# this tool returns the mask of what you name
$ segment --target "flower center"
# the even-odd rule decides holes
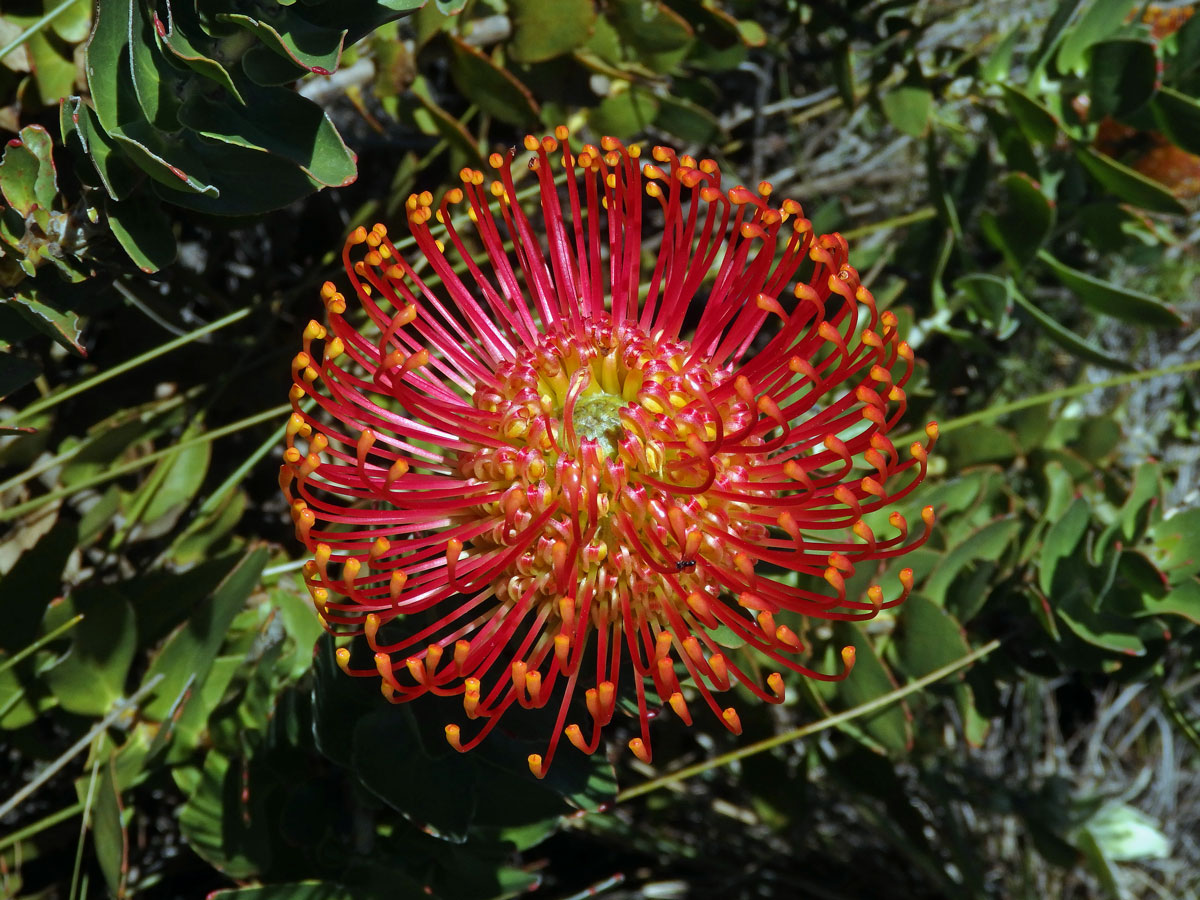
[[[619,415],[621,408],[628,405],[628,401],[620,396],[601,391],[579,397],[574,409],[574,427],[579,436],[596,440],[600,454],[604,459],[613,456],[617,453],[618,444],[624,433],[624,428]]]
[[[556,621],[562,598],[583,601],[595,618],[610,621],[625,615],[665,622],[689,598],[715,599],[721,589],[712,572],[734,564],[737,545],[766,537],[766,526],[750,521],[745,503],[726,498],[732,493],[744,496],[762,439],[737,435],[755,422],[754,410],[729,383],[729,373],[693,359],[688,342],[648,335],[629,322],[616,326],[605,317],[546,335],[539,346],[498,367],[496,380],[478,384],[472,401],[494,430],[495,442],[459,453],[459,468],[465,478],[494,488],[472,511],[478,531],[471,542],[477,573],[490,572],[493,590],[504,603],[526,603]]]

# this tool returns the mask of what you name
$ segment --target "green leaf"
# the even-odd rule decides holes
[[[655,119],[658,113],[658,102],[653,96],[635,87],[616,92],[608,97],[590,111],[589,124],[598,133],[619,138],[627,138],[645,130]]]
[[[1122,862],[1152,859],[1168,859],[1171,855],[1171,843],[1155,821],[1140,811],[1123,803],[1109,803],[1091,816],[1084,827],[1091,835],[1107,859]]]
[[[688,101],[671,96],[657,97],[659,109],[654,121],[655,126],[687,143],[707,144],[715,140],[721,133],[720,121],[708,110]]]
[[[30,383],[41,373],[41,367],[37,362],[5,352],[0,352],[0,401],[12,393]]]
[[[458,842],[465,840],[474,816],[476,797],[478,793],[476,763],[464,755],[449,749],[440,757],[432,757],[424,750],[408,709],[385,704],[358,720],[353,733],[352,768],[365,787],[415,824],[438,837]],[[382,754],[386,754],[388,766],[378,765]],[[446,802],[447,797],[454,797],[453,802]]]
[[[1021,172],[1012,172],[1002,182],[1005,194],[1004,208],[997,214],[983,213],[980,224],[986,237],[1004,256],[1009,266],[1016,272],[1020,272],[1036,255],[1048,238],[1055,222],[1055,209],[1033,179]]]
[[[1155,45],[1143,40],[1119,39],[1100,42],[1091,46],[1089,68],[1091,92],[1090,97],[1089,118],[1099,119],[1109,115],[1121,117],[1128,116],[1149,102],[1157,88],[1159,73]]]
[[[318,186],[346,186],[355,180],[357,173],[354,154],[348,149],[326,114],[314,103],[291,91],[267,89],[245,84],[240,91],[247,103],[243,106],[227,99],[215,100],[200,91],[190,93],[179,112],[180,122],[204,137],[245,148],[271,153],[297,165]]]
[[[894,680],[867,637],[859,627],[847,622],[837,622],[834,627],[835,641],[855,648],[855,665],[849,676],[836,684],[836,692],[846,707],[857,706],[893,691],[897,687]],[[911,715],[905,703],[892,704],[869,716],[856,720],[855,724],[892,754],[901,755],[907,752],[912,743]]]
[[[482,52],[453,35],[444,35],[443,39],[448,41],[451,51],[450,74],[461,92],[485,112],[507,123],[520,126],[538,120],[539,108],[531,92],[514,76],[505,69],[498,66]]]
[[[1155,524],[1150,531],[1149,536],[1154,546],[1153,559],[1167,576],[1171,584],[1179,584],[1200,573],[1200,508],[1191,508],[1177,513]]]
[[[1182,214],[1185,210],[1178,200],[1163,186],[1090,147],[1078,147],[1074,155],[1097,183],[1119,199],[1149,211],[1177,214]]]
[[[100,763],[92,807],[92,822],[93,844],[97,860],[112,896],[124,898],[129,866],[128,856],[129,848],[128,836],[123,823],[121,803],[115,775],[114,760],[110,757],[108,761]]]
[[[1195,76],[1200,72],[1200,17],[1192,15],[1174,35],[1175,55],[1168,57],[1165,80],[1172,85],[1191,94],[1195,94],[1200,87]]]
[[[206,45],[212,42],[205,41],[194,11],[188,4],[177,3],[168,7],[168,23],[163,26],[156,12],[152,14],[156,27],[162,25],[159,32],[163,46],[180,62],[203,77],[220,85],[240,103],[244,102],[226,67],[211,55],[217,52],[214,47],[203,52],[193,40],[201,41]],[[190,37],[182,26],[185,22],[192,26]]]
[[[1131,372],[1137,369],[1127,361],[1110,356],[1100,348],[1088,342],[1044,312],[1018,291],[1014,291],[1013,298],[1055,342],[1074,355],[1096,365],[1115,370]]]
[[[135,189],[142,176],[101,126],[94,110],[78,97],[66,99],[61,109],[60,124],[64,143],[74,136],[92,163],[103,187],[113,200],[123,200]]]
[[[1081,271],[1069,267],[1058,261],[1043,249],[1037,257],[1048,266],[1059,282],[1069,289],[1087,306],[1093,310],[1122,320],[1148,326],[1177,328],[1182,326],[1183,320],[1175,311],[1158,298],[1148,294],[1101,280]]]
[[[220,547],[223,539],[227,538],[243,516],[248,502],[245,492],[236,490],[228,493],[212,510],[205,510],[211,499],[206,500],[196,516],[187,526],[184,531],[175,537],[168,554],[179,565],[186,566],[198,563],[211,555],[214,547]]]
[[[45,210],[51,209],[57,194],[56,174],[52,157],[52,141],[45,129],[37,125],[30,125],[22,129],[18,138],[8,142],[0,162],[0,190],[8,204],[24,216],[28,216],[35,206]]]
[[[928,128],[929,118],[933,104],[933,94],[925,87],[914,85],[902,85],[880,96],[880,100],[884,114],[899,131],[917,138],[924,136]]]
[[[242,609],[257,583],[267,558],[267,551],[260,548],[247,554],[210,595],[193,611],[184,625],[171,636],[152,661],[146,675],[146,681],[159,673],[164,676],[153,697],[142,710],[146,718],[163,720],[188,679],[194,676],[201,685],[218,653],[234,618]]]
[[[583,44],[590,36],[596,16],[594,0],[511,0],[510,9],[513,25],[513,35],[509,48],[512,59],[520,63],[541,62],[570,52]]]
[[[1028,28],[1023,25],[1018,25],[1009,32],[996,46],[981,68],[980,76],[983,81],[991,83],[999,83],[1005,87],[1009,81],[1013,56],[1019,41],[1028,34]]]
[[[1137,614],[1143,616],[1173,615],[1182,617],[1195,624],[1200,625],[1200,582],[1193,579],[1184,581],[1174,587],[1161,598],[1143,594],[1143,611]]]
[[[171,220],[162,209],[156,198],[143,191],[136,196],[120,202],[111,199],[106,202],[105,209],[110,230],[132,261],[145,273],[154,273],[174,262],[178,252]]]
[[[1001,84],[1005,104],[1010,115],[1027,138],[1031,141],[1051,146],[1060,135],[1060,122],[1048,108],[1018,88],[1008,84]]]
[[[1131,3],[1127,0],[1091,0],[1077,22],[1065,32],[1057,56],[1057,66],[1060,71],[1082,76],[1087,72],[1086,58],[1085,54],[1089,47],[1113,34],[1122,27],[1131,11]]]
[[[168,519],[172,524],[186,506],[192,502],[204,481],[212,454],[212,443],[204,442],[176,450],[158,462],[145,483],[154,485],[153,493],[141,514],[141,521],[149,527],[162,519]]]
[[[1161,501],[1162,491],[1160,463],[1151,460],[1139,464],[1134,473],[1133,487],[1121,508],[1118,524],[1126,540],[1131,541],[1137,538],[1146,525],[1147,516],[1142,511],[1152,511]]]
[[[659,0],[612,0],[606,10],[608,20],[617,30],[626,45],[634,49],[639,57],[678,51],[686,47],[694,37],[694,30],[687,20]]]
[[[261,813],[262,799],[257,791],[242,792],[247,786],[243,780],[241,767],[214,749],[205,755],[202,772],[183,767],[172,768],[171,773],[180,789],[189,795],[178,814],[179,828],[188,845],[203,859],[231,878],[247,879],[266,869],[270,861],[270,833],[254,814]]]
[[[44,671],[43,677],[64,710],[86,716],[103,716],[109,712],[114,702],[125,696],[126,680],[137,649],[137,632],[133,609],[127,599],[116,589],[108,586],[95,586],[77,592],[64,600],[57,601],[49,608],[45,627],[47,631],[78,614],[84,614],[82,626],[72,630],[69,648],[64,656]]]
[[[284,59],[300,70],[325,75],[333,73],[339,66],[347,30],[336,31],[315,26],[296,15],[288,15],[285,8],[277,8],[260,19],[237,13],[218,13],[216,18],[219,22],[233,24],[250,32],[259,38],[262,44],[252,49],[251,54],[269,51]],[[246,68],[253,78],[252,65]]]
[[[1090,507],[1087,501],[1081,497],[1077,497],[1062,516],[1054,521],[1044,537],[1038,562],[1038,579],[1040,588],[1044,594],[1051,595],[1055,571],[1060,560],[1075,555],[1076,550],[1086,531],[1090,518]]]
[[[1002,340],[1011,336],[1017,326],[1011,315],[1013,304],[1011,293],[1011,279],[985,274],[974,274],[959,278],[954,283],[955,289],[968,297],[968,310],[972,312]]]
[[[119,129],[109,129],[109,133],[121,151],[130,157],[135,164],[159,184],[181,194],[201,194],[215,199],[220,191],[213,184],[203,157],[190,136],[160,133],[142,122],[131,122]]]
[[[130,15],[130,32],[128,36],[129,69],[134,93],[146,120],[155,127],[169,132],[178,129],[176,115],[179,104],[179,93],[182,77],[166,60],[160,52],[153,25],[143,4],[138,3]]]
[[[51,22],[51,27],[55,35],[63,41],[70,44],[76,44],[86,39],[90,30],[91,22],[92,4],[85,0],[76,0],[61,13],[55,15]]]
[[[1060,598],[1050,597],[1050,603],[1057,615],[1076,636],[1087,643],[1110,652],[1126,656],[1140,657],[1145,655],[1146,649],[1140,639],[1131,632],[1128,619],[1123,616],[1094,612],[1078,602],[1064,603]]]
[[[175,205],[205,213],[224,216],[241,216],[258,215],[287,205],[310,194],[318,187],[312,178],[298,166],[257,150],[225,144],[213,161],[220,164],[219,170],[214,165],[213,190],[200,194],[173,190],[161,183],[153,184],[154,191],[161,198]],[[198,143],[201,139],[189,133],[190,140]],[[245,185],[255,185],[255,191],[246,190]]]
[[[76,68],[73,56],[73,49],[55,36],[52,30],[44,29],[27,38],[23,48],[33,74],[37,97],[44,106],[52,107],[73,90],[76,74]],[[24,102],[34,99],[27,93]]]
[[[1162,85],[1151,101],[1151,110],[1156,126],[1165,135],[1177,146],[1193,154],[1200,154],[1200,103],[1196,99]]]
[[[3,300],[3,303],[16,312],[27,322],[60,345],[78,356],[86,356],[86,351],[80,342],[82,327],[77,313],[59,310],[28,295],[18,294]]]
[[[980,561],[997,562],[1021,530],[1021,522],[1015,517],[1005,517],[992,522],[980,529],[945,553],[925,584],[922,592],[937,605],[945,605],[949,588],[960,573],[970,562]]]
[[[86,74],[92,101],[101,125],[110,133],[121,124],[123,115],[127,118],[137,101],[133,93],[126,49],[132,22],[130,0],[116,0],[98,6],[91,36],[86,47]]]
[[[73,524],[60,520],[28,550],[21,554],[11,568],[0,580],[0,619],[5,623],[0,632],[0,649],[13,653],[21,650],[35,639],[46,609],[51,601],[60,594],[63,570],[76,545],[76,530]]]
[[[894,645],[900,666],[909,677],[915,679],[958,660],[970,651],[962,626],[940,606],[922,595],[913,594],[902,605],[898,618]]]

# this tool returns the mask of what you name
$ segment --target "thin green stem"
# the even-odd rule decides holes
[[[35,465],[0,483],[0,495],[13,488],[29,481],[72,459],[91,444],[89,440],[84,440],[69,449],[40,461]],[[153,414],[162,414],[198,395],[204,386],[198,386],[187,392],[167,398],[154,406]],[[143,407],[144,412],[151,412],[149,408]]]
[[[160,345],[125,362],[97,374],[66,389],[39,399],[6,420],[0,422],[0,426],[8,426],[22,419],[26,419],[71,397],[75,396],[170,352],[247,317],[251,309],[247,307],[236,311],[201,328]]]
[[[935,218],[937,213],[932,206],[926,206],[906,214],[879,222],[870,223],[841,233],[848,241],[879,231],[892,229]]]
[[[25,688],[22,686],[16,689],[0,706],[0,722],[2,722],[8,715],[25,697],[26,693]]]
[[[59,637],[81,622],[84,618],[84,614],[78,614],[33,642],[9,658],[0,661],[0,675],[4,672],[45,645]]]
[[[10,847],[74,817],[82,812],[85,805],[82,801],[49,815],[17,831],[11,833],[0,838],[0,853]]]
[[[124,464],[110,467],[97,475],[68,487],[59,488],[21,504],[0,510],[0,522],[13,520],[43,505],[136,471],[183,449],[214,441],[226,436],[283,416],[293,409],[289,403],[274,407],[263,412],[213,430],[189,440],[182,441],[169,447],[153,452]]]
[[[38,20],[34,22],[24,31],[2,48],[0,48],[0,59],[22,46],[28,39],[39,32],[58,16],[79,0],[64,0],[58,6],[46,13]]]
[[[853,708],[779,735],[747,745],[737,750],[647,781],[618,793],[615,802],[619,803],[678,783],[710,770],[725,766],[733,762],[800,739],[877,711],[921,690],[926,687],[987,656],[1000,646],[1000,640],[993,640],[959,659],[899,688]]]
[[[309,560],[305,559],[294,560],[264,569],[262,576],[263,579],[271,578],[302,569],[305,563]]]
[[[100,762],[98,756],[93,762],[88,788],[84,804],[70,888],[68,895],[68,900],[75,900],[82,866],[82,859],[89,819]]]
[[[984,409],[970,414],[938,422],[939,433],[943,434],[981,422],[993,420],[1014,412],[1058,400],[1071,398],[1088,394],[1094,391],[1112,388],[1151,379],[1200,370],[1200,360],[1118,376],[1102,381],[1079,384],[1046,392]],[[894,440],[898,444],[905,444],[920,437],[924,433],[915,431]]]
[[[128,714],[166,677],[160,673],[151,678],[126,700],[117,702],[111,711],[98,722],[84,735],[51,763],[44,768],[27,784],[0,806],[0,819],[2,819],[22,802],[30,797],[65,766],[69,762],[117,720]]]

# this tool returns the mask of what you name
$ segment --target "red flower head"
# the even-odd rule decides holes
[[[510,707],[558,706],[547,750],[528,759],[533,774],[543,776],[563,734],[584,753],[594,752],[614,712],[622,668],[642,716],[632,752],[649,761],[651,708],[666,705],[688,724],[695,705],[706,706],[736,734],[739,714],[716,700],[735,680],[767,703],[783,700],[784,680],[777,670],[762,685],[721,650],[713,632],[727,629],[779,667],[828,681],[846,676],[854,661],[849,647],[836,674],[811,671],[799,635],[806,618],[862,620],[903,601],[912,585],[911,570],[902,571],[897,597],[871,586],[865,599],[847,596],[844,581],[858,565],[897,556],[926,540],[933,509],[923,510],[924,534],[910,541],[905,518],[885,510],[921,482],[937,427],[903,459],[887,436],[904,414],[914,354],[848,264],[846,241],[838,234],[817,236],[794,200],[771,206],[769,184],[723,190],[718,165],[655,147],[652,164],[641,166],[639,149],[608,138],[573,152],[561,127],[556,138],[525,138],[540,201],[541,223],[529,219],[518,201],[511,159],[493,153],[494,181],[470,168],[436,208],[428,192],[408,198],[407,217],[417,247],[407,260],[380,225],[351,234],[342,257],[361,313],[347,317],[347,299],[329,282],[322,290],[330,325],[309,324],[294,364],[293,406],[281,479],[300,538],[313,555],[304,572],[315,606],[331,633],[367,636],[376,666],[358,670],[343,647],[338,662],[351,675],[381,677],[384,695],[398,703],[429,693],[461,696],[466,717],[481,724],[470,737],[447,724],[446,737],[460,751],[476,746]],[[577,723],[571,700],[582,688],[587,712]],[[654,235],[642,234],[645,219],[659,223]]]

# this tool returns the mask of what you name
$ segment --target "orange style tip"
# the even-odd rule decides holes
[[[856,651],[854,647],[849,645],[842,648],[841,653],[842,660],[847,674],[853,669],[856,658]]]
[[[777,672],[769,674],[767,681],[768,686],[772,693],[781,701],[785,698],[786,688],[782,675]]]
[[[354,245],[360,244],[366,241],[367,237],[367,230],[362,225],[353,230],[347,239],[349,244]]]
[[[926,425],[925,430],[926,435],[932,440],[936,440],[939,434],[939,428],[937,422],[931,422]]]
[[[543,767],[543,759],[541,755],[535,753],[528,756],[527,760],[531,772],[536,778],[541,779],[545,776],[545,771]]]
[[[900,571],[898,577],[902,584],[907,591],[912,589],[914,582],[914,574],[912,568],[905,568]]]
[[[369,643],[374,644],[377,632],[381,624],[378,614],[372,613],[366,616],[364,622],[364,632]]]
[[[932,526],[936,520],[935,512],[932,506],[925,506],[921,512],[921,516],[924,523],[928,526]]]
[[[868,598],[872,605],[877,611],[881,609],[883,604],[883,589],[878,585],[872,585],[867,592]]]
[[[568,740],[579,750],[584,753],[588,753],[588,748],[582,734],[580,727],[576,724],[571,724],[566,727],[564,732]]]
[[[635,756],[643,763],[650,764],[652,757],[650,751],[643,739],[639,737],[630,740],[628,746]]]
[[[338,666],[344,673],[349,674],[350,652],[348,648],[341,647],[335,651],[335,658]]]
[[[570,134],[569,128],[565,125],[557,125],[554,130],[554,135],[559,141],[563,141],[567,140]]]
[[[742,730],[742,726],[739,715],[735,709],[731,707],[722,711],[722,719],[729,730],[735,734],[741,734]]]
[[[460,727],[456,724],[451,723],[445,726],[445,733],[448,743],[456,750],[460,752],[464,752],[461,744],[460,735]]]

